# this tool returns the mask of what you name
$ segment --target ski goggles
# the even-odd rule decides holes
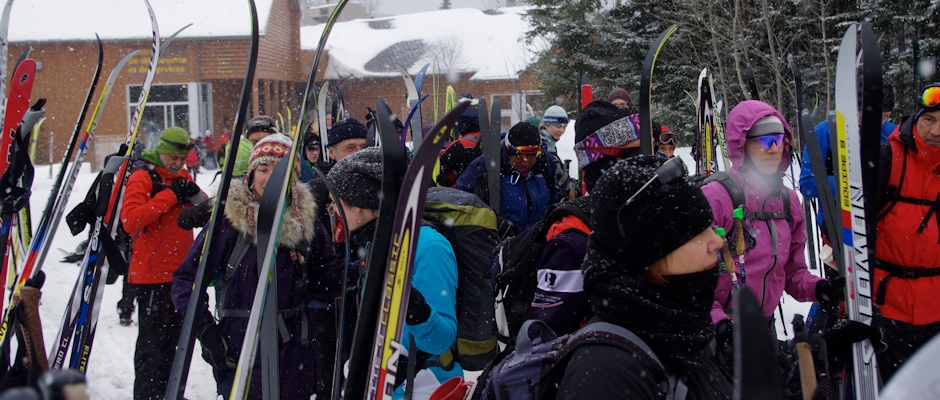
[[[541,147],[538,145],[528,145],[526,146],[514,146],[510,147],[510,151],[512,155],[516,155],[521,157],[525,159],[532,158],[536,158],[541,155]]]
[[[775,145],[782,148],[785,134],[781,133],[775,133],[749,138],[747,140],[757,140],[758,144],[759,144],[761,149],[768,150],[772,148]]]
[[[923,91],[921,101],[921,105],[928,108],[933,108],[940,107],[940,86],[932,86],[927,88]]]
[[[543,118],[542,124],[547,126],[548,125],[559,125],[564,126],[568,125],[570,119],[566,117],[559,117],[547,116]]]
[[[161,141],[173,147],[174,149],[182,151],[188,151],[190,150],[195,146],[191,143],[185,143],[187,144],[182,143],[174,142],[167,140],[163,138],[160,138]]]
[[[660,144],[666,144],[676,146],[678,145],[678,138],[676,134],[672,133],[661,133],[660,138]]]
[[[258,121],[249,123],[247,127],[247,132],[251,133],[252,132],[261,132],[261,131],[270,133],[275,134],[273,133],[278,133],[275,125],[271,122],[261,120],[263,121]]]
[[[625,238],[626,234],[621,218],[621,214],[626,207],[633,203],[636,198],[656,181],[660,182],[660,186],[670,184],[678,179],[687,175],[687,169],[681,158],[675,157],[667,161],[657,168],[653,176],[619,207],[617,214],[617,221],[620,235]]]
[[[597,153],[602,155],[614,157],[618,159],[625,159],[628,155],[628,151],[639,147],[639,142],[637,142],[622,146],[587,147],[579,147],[577,150]]]

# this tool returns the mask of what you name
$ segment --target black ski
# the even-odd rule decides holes
[[[733,311],[734,359],[734,400],[760,399],[765,400],[784,400],[783,382],[780,370],[776,363],[767,361],[776,359],[775,343],[770,335],[767,320],[762,316],[760,305],[749,288],[744,288],[735,292],[735,306]]]
[[[349,364],[349,373],[344,387],[345,398],[354,399],[362,399],[365,392],[374,335],[377,325],[377,318],[380,309],[387,257],[391,244],[388,238],[392,237],[399,193],[407,167],[406,156],[403,149],[399,144],[397,131],[392,121],[393,117],[382,101],[376,107],[376,127],[382,143],[383,161],[383,172],[379,214],[368,259],[360,308],[352,343]]]
[[[643,65],[641,76],[640,87],[639,115],[640,123],[640,142],[641,154],[654,155],[652,131],[651,106],[651,96],[652,74],[656,60],[666,41],[678,29],[677,25],[673,25],[666,29],[652,45],[649,50]]]
[[[487,113],[485,97],[481,97],[478,104],[481,133],[481,149],[484,157],[485,167],[485,173],[487,177],[487,188],[489,204],[490,208],[499,215],[501,207],[500,187],[501,155],[500,147],[501,135],[500,100],[495,99],[492,106],[492,113]]]
[[[200,305],[208,300],[206,288],[212,277],[205,274],[207,255],[219,251],[217,242],[214,238],[216,233],[220,231],[223,223],[223,210],[228,194],[240,140],[244,127],[244,120],[250,104],[258,53],[259,37],[258,19],[254,0],[248,0],[251,25],[251,36],[246,73],[243,83],[226,161],[216,196],[203,244],[203,249],[194,279],[193,293],[188,304],[167,387],[165,398],[169,400],[183,399],[195,342],[196,317],[199,312]]]
[[[806,136],[801,115],[800,114],[803,108],[801,71],[792,60],[789,62],[795,85],[795,101],[797,113],[796,125],[797,135],[799,141],[792,153],[802,155],[802,151],[806,146]],[[806,222],[805,227],[809,257],[810,266],[811,270],[818,270],[816,246],[816,230],[812,223],[814,214],[814,202],[810,199],[804,199],[803,204],[803,210]],[[810,125],[805,129],[812,129],[812,125]],[[827,178],[826,183],[829,183]]]

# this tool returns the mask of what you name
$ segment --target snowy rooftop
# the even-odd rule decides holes
[[[414,74],[424,63],[431,63],[430,74],[436,54],[439,60],[441,73],[473,73],[471,79],[480,80],[518,78],[518,72],[534,61],[535,52],[527,48],[523,37],[529,26],[523,15],[526,7],[500,8],[501,14],[491,15],[476,9],[457,9],[433,11],[385,18],[337,23],[333,28],[325,50],[330,54],[325,73],[327,79],[373,76],[398,76],[394,63],[400,64]],[[324,25],[301,27],[301,50],[316,50]]]
[[[22,0],[14,3],[10,14],[9,37],[10,42],[66,41],[93,40],[97,32],[103,40],[148,39],[152,36],[149,16],[144,2],[140,0]],[[230,37],[251,35],[247,1],[219,0],[151,0],[163,38],[189,23],[194,24],[182,32],[178,37]],[[255,0],[258,12],[260,32],[263,35],[274,0]]]

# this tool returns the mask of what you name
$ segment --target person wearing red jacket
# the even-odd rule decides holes
[[[937,215],[940,195],[940,90],[940,83],[933,83],[924,90],[915,114],[900,125],[889,137],[887,143],[882,145],[880,171],[880,211],[876,237],[876,258],[873,264],[875,303],[881,307],[884,318],[886,350],[878,355],[878,362],[883,382],[887,383],[904,362],[929,340],[940,333],[940,228]]]
[[[182,316],[175,312],[171,299],[172,274],[182,262],[193,241],[193,233],[178,226],[177,219],[184,208],[191,207],[195,199],[205,200],[204,195],[184,167],[186,158],[193,146],[188,133],[180,127],[171,127],[163,131],[156,146],[142,152],[143,165],[136,167],[127,180],[121,215],[122,228],[133,237],[128,281],[135,286],[138,309],[139,332],[134,359],[135,370],[134,399],[160,399],[164,395],[182,325]]]

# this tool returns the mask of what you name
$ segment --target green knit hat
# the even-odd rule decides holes
[[[158,154],[174,154],[187,155],[193,147],[192,141],[188,133],[182,128],[174,126],[168,128],[161,133],[158,143],[154,149]]]

